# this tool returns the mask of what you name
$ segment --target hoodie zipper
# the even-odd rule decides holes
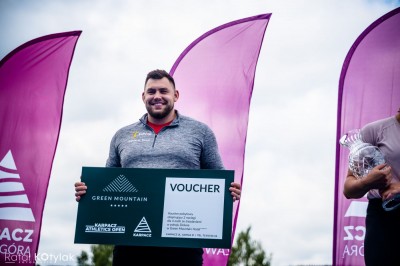
[[[146,127],[147,127],[152,131],[154,132],[152,133],[155,133],[154,140],[153,141],[152,148],[154,148],[156,141],[158,135],[160,133],[166,129],[167,128],[171,126],[171,124],[164,127],[158,132],[158,133],[157,135],[155,132],[150,126],[146,124],[145,123]]]
[[[155,134],[154,140],[152,146],[153,149],[156,141],[156,139],[158,134]]]
[[[164,127],[158,132],[158,134],[155,134],[152,146],[152,148],[154,148],[156,141],[158,135],[159,134],[167,128],[168,127],[170,127],[170,125],[168,125]],[[155,133],[153,129],[152,129],[154,133]]]

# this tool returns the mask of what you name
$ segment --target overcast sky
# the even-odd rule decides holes
[[[259,59],[250,111],[244,174],[243,193],[236,232],[252,227],[251,236],[261,242],[266,252],[273,254],[272,265],[330,264],[332,256],[336,122],[338,82],[343,62],[350,47],[363,30],[381,16],[400,5],[400,1],[356,0],[221,0],[181,1],[137,0],[133,1],[45,0],[28,1],[0,0],[0,59],[26,41],[48,34],[76,30],[83,30],[77,45],[70,72],[65,100],[61,132],[50,181],[43,219],[39,252],[78,255],[82,249],[89,250],[89,245],[73,245],[77,206],[74,197],[73,183],[78,180],[82,166],[104,166],[107,157],[110,139],[117,129],[136,121],[146,111],[140,98],[146,73],[157,68],[169,70],[182,51],[195,39],[212,28],[234,20],[266,13],[272,13]]]

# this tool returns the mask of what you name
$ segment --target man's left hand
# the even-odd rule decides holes
[[[240,200],[241,194],[241,185],[238,183],[232,182],[230,187],[229,190],[230,191],[233,198],[233,201]]]

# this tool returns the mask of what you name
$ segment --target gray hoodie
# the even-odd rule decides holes
[[[150,168],[187,169],[224,169],[218,148],[215,136],[211,129],[205,124],[188,117],[183,116],[176,112],[177,116],[170,125],[165,127],[157,134],[147,124],[147,114],[143,115],[138,122],[124,127],[117,131],[111,141],[109,156],[107,160],[106,167]]]

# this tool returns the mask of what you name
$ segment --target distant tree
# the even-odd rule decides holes
[[[81,255],[79,256],[77,256],[77,262],[78,266],[90,266],[89,262],[88,264],[89,258],[89,256],[87,252],[85,251],[81,251]]]
[[[272,254],[268,255],[268,257],[266,253],[263,249],[261,243],[251,239],[250,235],[251,225],[244,231],[240,232],[237,238],[234,246],[232,247],[230,256],[228,262],[228,266],[237,266],[241,265],[248,266],[271,266]]]
[[[111,266],[112,264],[113,245],[91,245],[91,250],[92,254],[93,254],[91,263],[89,263],[89,256],[87,252],[86,251],[82,251],[80,256],[77,256],[77,260],[78,266]]]
[[[111,245],[91,245],[91,250],[93,254],[93,258],[92,260],[94,265],[97,266],[111,266],[112,264],[113,246]]]

